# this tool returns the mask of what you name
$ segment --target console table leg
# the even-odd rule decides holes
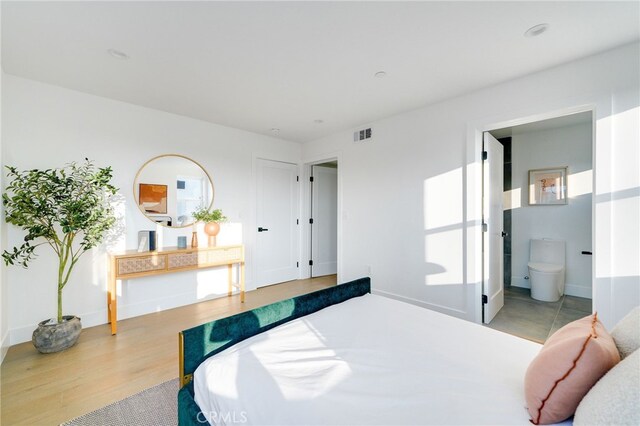
[[[245,267],[244,263],[243,261],[240,265],[239,277],[240,283],[241,299],[241,303],[245,303]]]
[[[114,335],[117,333],[117,303],[115,285],[108,291],[109,300],[108,305],[109,320],[111,327],[111,334]]]
[[[228,295],[229,297],[232,296],[233,284],[232,286],[233,282],[232,280],[233,278],[233,271],[232,264],[229,264],[228,267]]]
[[[108,321],[111,326],[111,334],[114,335],[117,333],[117,300],[116,287],[115,268],[116,266],[113,258],[110,265],[110,274],[108,283],[107,296],[107,305]]]

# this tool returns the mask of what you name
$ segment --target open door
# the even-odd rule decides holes
[[[334,165],[315,165],[311,167],[311,219],[311,277],[318,277],[337,273],[337,174],[338,170]]]
[[[488,324],[504,305],[503,258],[503,167],[504,162],[503,155],[503,146],[489,133],[485,132],[483,138],[483,232],[483,322]]]

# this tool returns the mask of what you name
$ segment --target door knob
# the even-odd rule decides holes
[[[258,228],[258,232],[264,232],[269,230],[267,228],[259,227]]]
[[[508,235],[506,232],[502,231],[501,234],[502,237],[504,237]]]

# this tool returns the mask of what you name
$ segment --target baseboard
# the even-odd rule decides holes
[[[404,296],[393,293],[380,290],[372,289],[372,293],[375,294],[393,299],[411,304],[443,313],[460,318],[467,318],[467,312],[436,304],[426,302],[416,299]]]
[[[530,281],[528,278],[512,276],[511,279],[511,286],[530,289]]]
[[[587,287],[569,284],[565,284],[565,294],[568,295],[583,298],[592,299],[592,287]]]
[[[198,299],[194,300],[194,295],[191,291],[187,293],[175,294],[163,298],[155,299],[133,304],[126,305],[118,304],[118,319],[121,320],[175,308],[214,299],[221,297],[227,297],[227,293],[221,294],[214,294]],[[235,289],[233,294],[239,294]],[[104,315],[106,319],[106,309]]]
[[[31,341],[33,332],[36,328],[38,324],[33,324],[10,329],[11,345],[13,345],[26,342]],[[82,326],[83,328],[92,327],[98,325],[104,324],[107,322],[106,307],[105,310],[101,310],[93,312],[89,312],[80,314],[73,314],[81,317]]]
[[[592,289],[589,287],[581,286],[567,283],[565,286],[565,295],[579,297],[583,298],[592,299]],[[531,288],[529,279],[524,279],[524,277],[511,277],[511,285],[515,287],[525,288],[529,289]]]
[[[193,293],[185,293],[177,295],[172,295],[164,298],[149,300],[139,303],[127,305],[118,304],[118,319],[121,320],[175,308],[221,297],[227,297],[226,293],[222,295],[216,294],[202,299],[194,300]],[[37,324],[30,325],[19,327],[9,330],[8,334],[12,345],[31,341],[33,331],[37,328]],[[81,319],[83,328],[107,324],[107,311],[105,305],[105,309],[87,313],[77,314]]]
[[[0,364],[2,363],[8,351],[10,343],[10,334],[8,329],[7,331],[2,338],[0,345]]]

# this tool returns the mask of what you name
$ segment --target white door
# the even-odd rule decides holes
[[[298,245],[298,227],[297,223],[298,197],[297,165],[289,163],[260,159],[257,162],[257,225],[256,251],[255,255],[256,263],[256,282],[258,287],[297,279]]]
[[[311,277],[317,277],[337,273],[337,168],[317,165],[312,167],[311,174],[313,178],[311,183],[312,203],[311,209],[313,222],[311,226]]]
[[[486,158],[483,162],[483,255],[483,323],[489,323],[504,305],[503,260],[503,146],[491,134],[484,132],[484,152],[486,152]]]

